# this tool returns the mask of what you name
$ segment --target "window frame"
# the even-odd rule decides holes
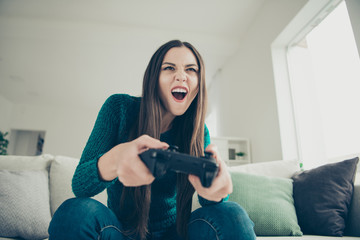
[[[277,101],[280,133],[283,159],[296,159],[301,163],[303,162],[301,144],[299,140],[299,132],[295,108],[293,101],[292,94],[293,90],[290,81],[288,58],[288,48],[299,42],[314,28],[335,8],[344,0],[309,0],[302,9],[280,34],[273,42],[271,46],[276,95]]]

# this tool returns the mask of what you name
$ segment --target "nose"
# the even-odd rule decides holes
[[[178,71],[175,76],[175,80],[178,81],[180,81],[185,82],[187,77],[185,73],[182,71]]]

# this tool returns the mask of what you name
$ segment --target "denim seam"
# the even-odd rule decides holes
[[[189,225],[195,222],[196,221],[202,221],[206,223],[214,230],[216,237],[217,240],[219,240],[218,234],[216,228],[208,221],[204,219],[202,219],[198,218],[200,219],[195,219],[188,223],[188,225]]]
[[[106,226],[101,229],[99,234],[98,236],[98,240],[100,240],[101,234],[105,229],[112,228],[116,229],[116,230],[125,236],[123,237],[127,237],[126,238],[131,240],[135,240],[136,239],[126,236],[126,235],[125,233],[115,226],[111,225],[107,226]]]

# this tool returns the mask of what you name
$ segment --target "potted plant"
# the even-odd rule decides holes
[[[237,152],[236,154],[236,158],[239,160],[243,160],[245,155],[245,153],[243,152]]]
[[[0,131],[0,155],[7,155],[7,149],[9,142],[10,141],[5,138],[8,134],[8,132],[2,133],[4,132]]]

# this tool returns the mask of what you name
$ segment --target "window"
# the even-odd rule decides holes
[[[296,147],[296,156],[304,164],[304,168],[308,169],[347,155],[355,154],[360,152],[360,113],[359,109],[360,103],[360,60],[345,2],[329,1],[334,5],[317,15],[322,19],[313,21],[301,32],[296,34],[294,40],[287,43],[286,50],[288,73],[288,91],[290,91],[292,120],[294,121],[294,135]]]

